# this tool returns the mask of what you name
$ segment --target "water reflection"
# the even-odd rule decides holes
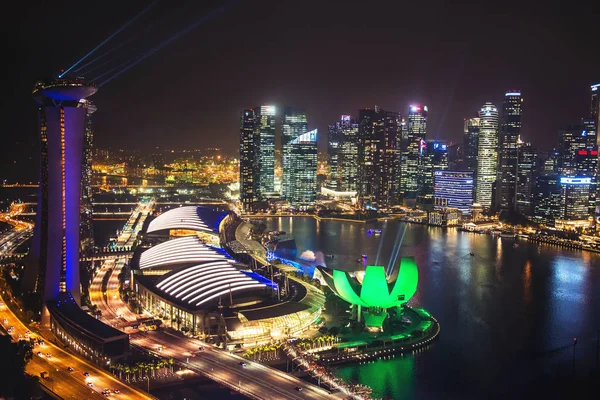
[[[339,374],[382,389],[379,395],[400,399],[429,396],[438,399],[440,393],[449,393],[456,398],[472,397],[483,398],[488,393],[509,390],[506,384],[527,385],[544,374],[558,374],[566,368],[570,373],[572,355],[569,350],[574,336],[582,338],[576,356],[580,372],[587,371],[595,364],[595,335],[600,326],[600,255],[519,241],[516,248],[510,239],[414,225],[408,225],[399,256],[415,256],[419,269],[419,285],[411,303],[426,307],[440,322],[443,331],[430,350],[415,355],[363,365],[339,367]],[[310,218],[296,218],[291,224],[291,218],[279,219],[268,219],[268,228],[285,230],[295,235],[299,251],[306,249],[335,255],[335,259],[327,261],[328,266],[350,270],[359,267],[356,258],[365,253],[373,261],[381,244],[379,265],[387,265],[398,231],[406,225],[395,221],[372,224],[361,224],[338,221],[321,221],[318,235],[315,221]],[[367,228],[385,229],[387,234],[378,236],[365,234]],[[392,382],[388,371],[396,371],[394,377],[396,384]]]

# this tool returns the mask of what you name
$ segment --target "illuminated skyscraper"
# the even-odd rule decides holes
[[[289,149],[288,167],[284,174],[288,173],[289,187],[287,198],[291,205],[297,208],[305,209],[314,206],[316,200],[317,184],[317,138],[318,132],[316,128],[293,139],[288,143]]]
[[[291,141],[308,132],[307,116],[304,110],[302,110],[290,107],[286,107],[284,110],[282,125],[282,164],[282,197],[289,200],[292,191],[290,177],[291,162],[290,155],[291,147],[290,143]]]
[[[465,119],[464,125],[463,148],[463,157],[465,169],[468,171],[476,171],[477,167],[478,144],[478,140],[480,124],[480,118],[478,117]]]
[[[403,131],[401,146],[400,179],[400,191],[404,199],[416,199],[418,190],[418,175],[420,156],[420,151],[421,141],[426,140],[427,130],[427,120],[428,106],[410,105],[406,130],[407,131]]]
[[[498,162],[498,155],[497,151],[498,139],[498,110],[492,103],[488,102],[480,109],[480,124],[478,142],[478,148],[476,190],[476,202],[487,208],[492,207],[492,187],[496,179]]]
[[[591,188],[591,178],[587,177],[560,177],[561,191],[561,219],[568,220],[587,220],[590,216],[589,199],[589,195]]]
[[[535,183],[537,172],[537,152],[528,142],[527,144],[520,142],[518,150],[518,158],[516,180],[516,202],[517,210],[521,215],[532,216],[534,212],[534,205]]]
[[[600,83],[591,86],[591,111],[590,115],[596,122],[596,132],[600,131]],[[600,142],[596,143],[600,146]]]
[[[359,125],[348,115],[342,115],[339,121],[334,124],[329,126],[328,133],[328,165],[330,169],[330,178],[326,183],[326,187],[331,190],[343,192],[348,191],[356,191],[358,188],[358,144]]]
[[[535,185],[534,200],[534,220],[539,223],[551,226],[553,226],[556,219],[561,219],[563,215],[561,204],[561,189],[560,178],[558,174],[550,172],[544,173],[537,177]]]
[[[402,119],[398,113],[382,111],[377,105],[374,109],[363,109],[359,111],[359,196],[365,205],[376,209],[388,207],[396,202],[397,196],[399,165],[399,150],[397,142],[401,134]]]
[[[44,302],[58,300],[59,293],[69,292],[78,304],[80,300],[79,253],[80,213],[83,145],[88,111],[86,103],[81,100],[94,94],[97,88],[80,80],[58,79],[46,82],[37,82],[33,92],[34,98],[40,104],[39,113],[39,125],[41,144],[41,164],[40,185],[34,237],[25,272],[24,283],[26,290],[40,294]]]
[[[242,112],[240,131],[240,197],[244,211],[255,211],[257,204],[261,197],[260,188],[260,133],[256,128],[256,115],[254,109],[247,109]]]
[[[435,192],[434,188],[436,171],[443,171],[448,169],[448,160],[447,145],[438,141],[422,141],[420,147],[420,160],[418,174],[418,191],[417,204],[424,209],[431,209],[434,204],[434,198]]]
[[[263,197],[265,194],[274,192],[275,147],[275,135],[276,113],[275,106],[269,105],[265,106],[255,107],[255,120],[256,128],[259,132],[260,138],[260,147],[259,156],[260,176],[259,180],[260,184],[260,192]]]
[[[499,204],[500,210],[504,212],[513,211],[516,209],[516,181],[518,150],[518,144],[520,136],[522,108],[523,99],[520,92],[512,90],[506,91],[502,109],[502,124],[499,137],[499,143],[498,160],[499,164],[498,175],[497,188],[499,196]]]

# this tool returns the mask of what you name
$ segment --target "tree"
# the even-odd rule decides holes
[[[13,398],[22,398],[27,399],[32,397],[41,395],[41,390],[39,386],[39,381],[37,377],[33,377],[25,373],[25,367],[32,357],[32,345],[23,340],[12,344],[10,336],[0,336],[0,352],[2,360],[0,364],[0,397]]]

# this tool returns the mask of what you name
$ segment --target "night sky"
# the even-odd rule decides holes
[[[296,106],[307,109],[310,129],[319,128],[321,145],[325,144],[326,128],[342,114],[357,115],[358,109],[378,105],[384,109],[406,113],[410,103],[429,105],[429,138],[460,141],[464,117],[473,116],[486,100],[500,106],[505,89],[520,89],[525,97],[522,138],[545,150],[554,146],[560,125],[576,122],[589,113],[589,86],[600,81],[600,2],[566,2],[559,8],[550,2],[527,2],[485,1],[458,6],[449,1],[253,1],[228,2],[223,11],[105,85],[92,98],[99,108],[95,116],[97,146],[149,150],[156,147],[180,149],[218,146],[233,155],[237,152],[241,109],[267,103]],[[3,96],[0,179],[36,180],[37,152],[36,105],[29,95],[37,77],[50,77],[71,65],[151,2],[130,0],[99,2],[44,1],[15,2],[5,26],[4,64],[11,70],[5,77],[12,95]],[[191,24],[224,1],[161,1],[91,57],[123,45],[100,61],[115,59],[90,75],[96,75],[141,54]]]

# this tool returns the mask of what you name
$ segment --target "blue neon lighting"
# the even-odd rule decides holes
[[[591,178],[584,177],[584,178],[561,177],[560,179],[560,183],[563,184],[578,184],[582,185],[587,184],[591,184]]]

